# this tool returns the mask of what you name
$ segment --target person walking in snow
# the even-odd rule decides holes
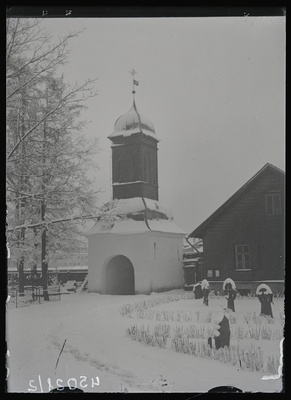
[[[272,308],[271,306],[273,294],[268,294],[262,293],[262,294],[258,296],[258,298],[261,304],[261,314],[259,315],[271,316],[269,317],[273,318]]]
[[[205,279],[203,279],[201,283],[203,299],[203,305],[204,303],[207,307],[209,304],[209,298],[208,298],[210,290],[209,289],[209,284],[207,280]]]
[[[205,288],[202,290],[203,296],[203,305],[204,303],[207,307],[209,304],[209,292],[210,292],[209,288]]]
[[[234,301],[236,298],[236,290],[235,290],[231,287],[226,290],[227,308],[235,312]]]
[[[259,300],[261,304],[261,311],[260,315],[271,316],[269,317],[273,318],[272,308],[271,303],[273,303],[273,294],[270,288],[266,285],[262,284],[257,289],[257,295]]]
[[[224,283],[223,288],[225,292],[225,297],[227,300],[227,308],[235,312],[234,301],[236,298],[236,290],[234,282],[229,278],[224,281]]]

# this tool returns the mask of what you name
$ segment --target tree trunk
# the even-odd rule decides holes
[[[49,301],[48,286],[48,264],[46,258],[47,254],[46,253],[46,247],[47,241],[46,232],[46,228],[44,225],[42,229],[41,240],[41,254],[42,276],[42,281],[44,301]],[[42,174],[43,172],[42,181],[42,190],[45,191],[45,185],[47,180],[46,171],[46,140],[47,136],[46,127],[46,121],[44,121],[43,128],[43,136],[42,159],[42,169],[43,167]],[[43,222],[45,221],[46,205],[44,198],[41,202],[41,221]]]
[[[24,256],[23,253],[20,258],[18,266],[19,286],[19,296],[24,296],[25,277],[24,270]],[[17,205],[18,217],[22,224],[26,223],[25,222],[25,200],[21,198],[18,201]],[[25,228],[21,228],[18,245],[21,247],[23,246],[25,237]],[[20,175],[20,190],[25,191],[25,177]],[[24,113],[21,118],[21,137],[25,129]],[[25,151],[25,146],[22,142],[21,151],[21,155],[25,157],[26,152]],[[21,100],[23,110],[25,107],[25,100],[22,95]],[[20,162],[22,163],[23,158]]]
[[[42,275],[42,283],[43,291],[44,301],[49,301],[48,286],[48,264],[46,260],[46,231],[44,228],[42,232],[41,243],[41,255]]]
[[[24,295],[24,286],[25,282],[24,267],[24,260],[23,256],[22,256],[19,261],[18,268],[18,276],[19,286],[18,293],[19,291],[19,296],[23,297]]]
[[[24,269],[24,257],[22,254],[21,256],[18,263],[18,282],[19,286],[18,293],[19,291],[19,296],[23,297],[24,295],[25,278]],[[21,246],[23,244],[25,235],[25,230],[23,227],[19,235],[19,245]]]
[[[35,262],[34,262],[32,275],[33,279],[33,286],[35,286],[39,285],[38,279],[37,266],[37,260],[35,259]],[[37,252],[38,244],[36,241],[37,233],[36,228],[33,229],[34,233],[34,239],[35,257],[36,257]]]

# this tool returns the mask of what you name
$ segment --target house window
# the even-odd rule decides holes
[[[213,270],[207,270],[207,276],[208,278],[212,278],[213,276]]]
[[[282,214],[281,201],[281,194],[279,193],[270,193],[265,195],[265,199],[266,215],[278,215]]]
[[[235,246],[236,264],[236,269],[243,270],[247,270],[251,269],[250,258],[250,246],[249,244],[245,244],[241,245],[241,244]]]
[[[215,277],[220,277],[220,270],[215,270]]]

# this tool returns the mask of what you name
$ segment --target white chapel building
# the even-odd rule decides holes
[[[113,222],[97,222],[86,234],[88,241],[88,290],[92,292],[121,295],[148,293],[184,287],[183,262],[183,238],[186,234],[175,224],[171,208],[159,202],[158,193],[158,168],[157,145],[159,141],[152,123],[138,111],[134,99],[132,106],[128,112],[116,120],[113,133],[107,137],[112,141],[112,173],[113,199],[116,199],[118,219]]]

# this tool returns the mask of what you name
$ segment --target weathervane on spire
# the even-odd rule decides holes
[[[134,68],[131,69],[133,70],[128,72],[132,75],[133,83],[133,91],[132,89],[133,97],[134,101],[135,99],[135,92],[134,88],[135,84],[137,87],[139,84],[139,82],[138,81],[134,79],[134,75],[138,72],[134,70]]]

